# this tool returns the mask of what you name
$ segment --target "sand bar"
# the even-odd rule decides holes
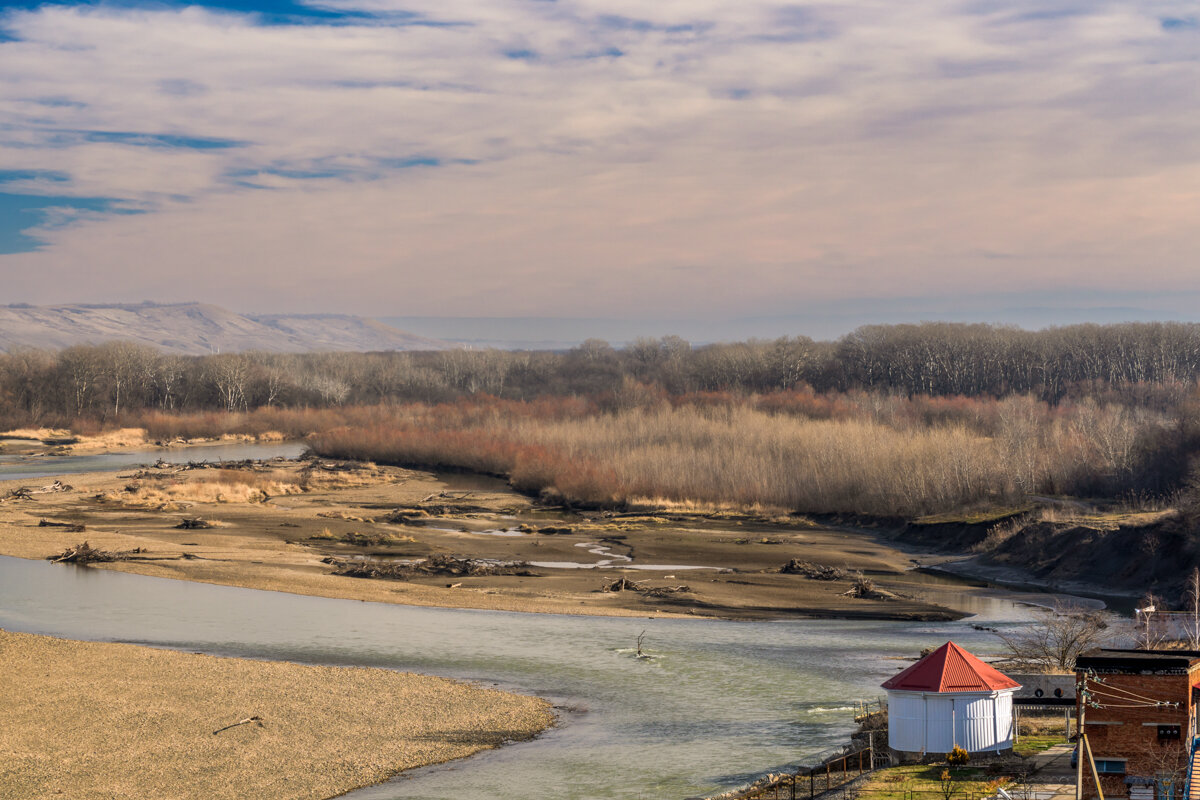
[[[0,798],[192,798],[208,800],[219,798],[326,798],[381,781],[403,770],[459,758],[511,741],[531,738],[553,722],[547,702],[444,679],[376,669],[311,666],[197,655],[122,644],[89,643],[0,631]],[[262,720],[234,726],[214,735],[214,731],[254,716]]]

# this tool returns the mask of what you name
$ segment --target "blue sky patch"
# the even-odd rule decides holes
[[[246,142],[222,138],[165,134],[155,134],[139,132],[105,131],[75,131],[70,133],[78,134],[84,141],[96,143],[113,143],[144,147],[163,148],[177,148],[207,150],[226,149],[245,146]]]
[[[49,170],[0,170],[0,185],[14,182],[39,181],[58,183],[66,183],[70,177],[64,172]]]
[[[467,159],[444,160],[430,155],[392,158],[372,158],[351,163],[339,163],[321,159],[301,164],[275,164],[270,166],[241,168],[228,171],[224,174],[234,185],[257,189],[269,189],[278,188],[259,183],[256,179],[268,176],[294,180],[376,180],[382,178],[386,172],[418,168],[476,164],[477,160]]]
[[[0,255],[37,251],[46,243],[24,232],[32,228],[70,224],[74,215],[80,213],[112,213],[123,214],[144,213],[139,210],[122,207],[119,201],[109,198],[86,198],[66,196],[46,196],[0,192]],[[58,223],[51,217],[54,209],[65,209],[65,215]]]
[[[714,27],[709,22],[665,25],[641,19],[609,14],[605,14],[597,17],[595,21],[598,25],[609,30],[628,31],[643,33],[652,32],[679,33],[697,33],[706,31]]]
[[[588,52],[575,57],[581,59],[618,58],[625,56],[625,52],[615,46],[610,46],[600,50]]]
[[[216,10],[254,15],[267,24],[285,25],[294,24],[327,24],[375,18],[374,15],[359,11],[345,11],[288,0],[77,0],[73,2],[60,0],[10,0],[0,3],[0,8],[32,10],[45,6],[103,6],[119,8],[160,9],[178,9],[196,6]]]
[[[1200,21],[1194,17],[1182,18],[1169,17],[1160,19],[1160,23],[1163,30],[1168,32],[1184,30],[1194,30],[1200,27]]]

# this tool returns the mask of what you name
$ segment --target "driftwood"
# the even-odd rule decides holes
[[[94,548],[86,541],[71,548],[56,556],[48,557],[52,563],[74,563],[81,564],[127,560],[132,553],[141,553],[141,548],[130,551],[105,551]]]
[[[670,587],[650,587],[641,582],[630,581],[627,577],[622,577],[603,586],[600,591],[607,592],[632,591],[650,597],[665,597],[673,594],[691,592],[690,587],[685,585]]]
[[[174,527],[177,529],[208,529],[213,527],[212,524],[198,517],[194,518],[184,518]]]
[[[898,595],[878,587],[873,580],[865,576],[860,572],[855,575],[850,589],[841,595],[845,596],[864,599],[887,600],[896,600]]]
[[[658,587],[651,587],[641,590],[643,594],[649,597],[666,597],[673,594],[680,593],[688,593],[692,591],[688,585],[679,585],[678,586]]]
[[[49,521],[51,520],[41,519],[38,524],[38,527],[51,527],[62,528],[69,532],[83,532],[85,529],[85,525],[76,523]]]
[[[601,589],[602,592],[637,591],[643,591],[644,587],[640,586],[637,582],[632,581],[625,577],[621,577],[616,580],[604,585]]]
[[[477,576],[512,575],[538,577],[538,573],[529,570],[527,562],[504,562],[459,558],[447,555],[436,555],[417,563],[402,563],[373,560],[342,561],[337,559],[329,559],[325,561],[336,568],[332,574],[353,577],[401,580],[420,575],[442,575],[472,577]]]
[[[421,509],[410,509],[402,510],[397,508],[383,517],[381,521],[390,524],[411,524],[415,518],[428,516],[427,512]]]
[[[829,581],[842,580],[845,576],[845,571],[838,568],[823,565],[819,565],[797,559],[792,559],[781,568],[780,572],[786,574],[799,574],[811,579]]]
[[[33,501],[32,492],[28,487],[18,487],[18,488],[10,490],[7,495],[0,499],[0,502],[12,500],[22,500]]]
[[[257,723],[259,727],[262,727],[262,718],[259,716],[252,716],[213,731],[213,735],[216,735],[226,730],[243,725],[254,723]]]
[[[455,492],[451,491],[442,491],[433,493],[423,498],[420,502],[423,504],[435,499],[464,500],[475,493],[469,490]]]

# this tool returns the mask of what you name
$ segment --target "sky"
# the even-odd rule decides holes
[[[411,320],[456,317],[619,321],[631,332],[693,326],[784,333],[832,333],[868,322],[955,318],[1036,325],[1131,318],[1195,320],[1200,304],[1200,6],[1193,0],[847,0],[829,3],[728,0],[266,0],[51,2],[0,2],[0,300],[33,304],[202,301],[243,312],[346,313]]]

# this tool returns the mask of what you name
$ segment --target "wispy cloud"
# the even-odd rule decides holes
[[[6,5],[0,25],[0,184],[10,213],[1,268],[18,299],[58,301],[64,285],[98,298],[204,299],[222,302],[232,281],[245,308],[418,313],[433,306],[458,313],[653,313],[659,308],[780,313],[841,298],[991,293],[1013,285],[1054,292],[1084,282],[1110,292],[1171,286],[1200,290],[1192,256],[1200,243],[1200,88],[1195,10],[1178,0],[1096,3],[1085,0],[783,2],[779,0],[411,0],[109,2]],[[46,225],[50,208],[79,208]]]

